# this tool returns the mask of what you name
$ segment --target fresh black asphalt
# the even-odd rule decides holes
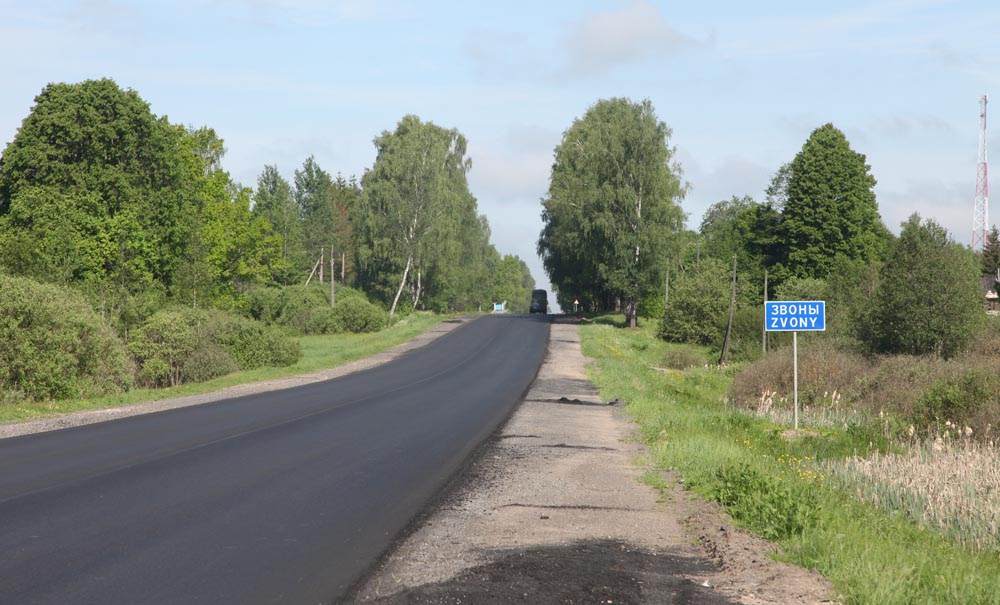
[[[284,603],[303,604],[336,602],[429,502],[477,446],[509,415],[534,377],[545,354],[549,321],[543,316],[487,316],[381,367],[330,381],[187,408],[0,441],[0,603],[33,604]]]

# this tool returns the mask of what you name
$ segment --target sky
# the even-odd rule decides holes
[[[600,98],[650,99],[659,118],[673,130],[669,141],[689,189],[681,203],[691,229],[698,229],[706,207],[736,195],[761,200],[774,171],[794,157],[815,127],[833,122],[870,164],[882,219],[894,233],[913,211],[944,225],[960,243],[971,241],[978,149],[979,97],[1000,89],[1000,7],[995,1],[901,0],[810,2],[777,0],[680,2],[618,1],[397,2],[392,0],[186,0],[130,2],[114,0],[0,0],[0,146],[10,143],[44,85],[108,77],[134,91],[173,123],[212,127],[227,143],[223,166],[238,181],[252,188],[265,165],[274,164],[288,180],[310,154],[329,173],[360,177],[375,159],[374,138],[408,114],[460,132],[468,139],[469,187],[489,221],[497,250],[524,258],[541,288],[550,286],[535,251],[554,150],[566,129]],[[1000,128],[990,130],[989,147],[1000,154]],[[1000,223],[1000,204],[991,214]]]

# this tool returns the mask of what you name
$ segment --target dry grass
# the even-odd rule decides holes
[[[828,472],[864,501],[872,503],[888,511],[899,511],[921,524],[939,531],[972,550],[1000,553],[1000,452],[994,443],[981,443],[972,439],[972,429],[949,424],[944,433],[932,440],[911,443],[904,454],[876,454],[868,458],[851,457],[843,461],[828,463]]]
[[[879,418],[879,424],[889,421],[896,432],[903,431],[913,424],[921,435],[935,435],[945,430],[944,422],[948,421],[972,427],[977,438],[987,436],[1000,413],[1000,343],[987,333],[962,356],[948,360],[927,357],[895,356],[873,357],[838,348],[831,343],[816,342],[799,350],[799,400],[802,410],[812,410],[804,417],[814,426],[833,426],[866,418]],[[793,385],[792,356],[789,349],[779,349],[748,367],[735,378],[727,394],[728,401],[736,407],[779,422],[791,414]]]

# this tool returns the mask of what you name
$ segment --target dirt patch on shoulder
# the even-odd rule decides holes
[[[662,495],[639,480],[646,469],[633,464],[644,451],[632,437],[634,427],[619,409],[602,401],[585,374],[587,360],[581,353],[576,326],[558,322],[552,326],[548,356],[527,397],[493,442],[487,445],[459,483],[361,585],[350,601],[381,603],[607,603],[670,604],[674,603],[811,604],[826,602],[835,591],[820,575],[771,560],[774,545],[735,529],[718,507],[701,501],[676,486]]]

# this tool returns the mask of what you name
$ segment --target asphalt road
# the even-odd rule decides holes
[[[101,603],[335,603],[453,475],[470,453],[508,416],[532,380],[544,356],[548,332],[547,317],[489,316],[471,323],[387,365],[323,383],[109,422],[0,441],[0,603]]]

